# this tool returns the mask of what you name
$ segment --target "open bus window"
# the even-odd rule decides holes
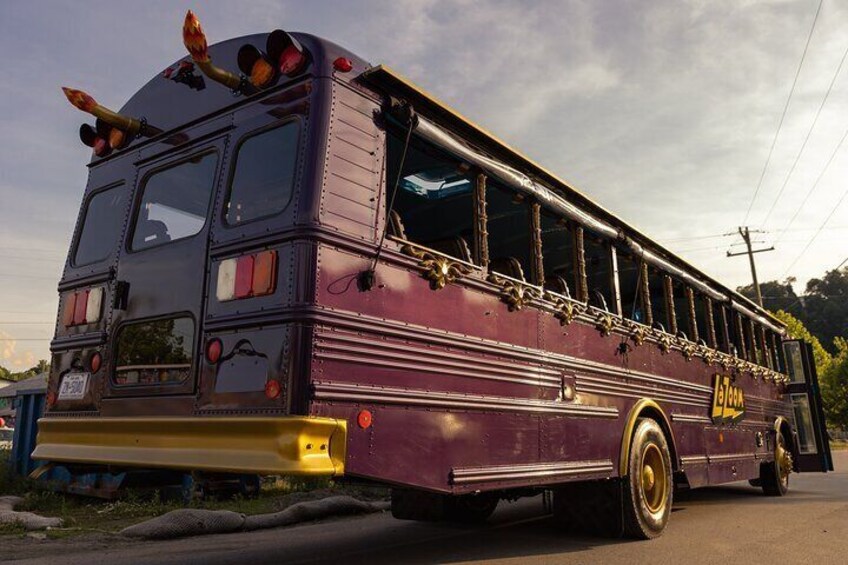
[[[693,339],[693,333],[691,327],[691,314],[686,284],[679,281],[673,280],[673,290],[674,310],[676,318],[677,334],[684,336],[688,339]]]
[[[709,306],[708,298],[696,292],[694,296],[695,303],[696,323],[699,340],[711,347],[716,348],[714,336],[711,332],[709,327],[711,312]]]
[[[120,328],[117,338],[116,366],[114,379],[117,385],[151,386],[183,383],[190,376],[192,364],[194,339],[194,323],[190,317],[181,317],[128,324]]]
[[[472,262],[471,245],[474,231],[473,179],[467,167],[460,162],[452,160],[432,148],[419,146],[419,141],[414,139],[407,150],[403,171],[398,172],[397,168],[399,164],[404,142],[393,135],[389,135],[387,165],[390,191],[393,187],[394,179],[398,179],[398,190],[396,196],[389,195],[388,201],[394,200],[388,221],[390,234],[467,262]]]
[[[603,310],[613,312],[615,308],[615,298],[612,293],[611,252],[608,244],[584,228],[584,251],[587,285],[590,305]]]
[[[530,210],[529,204],[515,193],[490,183],[486,190],[487,212],[488,221],[487,226],[489,237],[488,242],[491,261],[489,267],[491,271],[522,281],[531,282],[532,272],[532,252]]]
[[[124,209],[126,190],[122,184],[111,188],[94,193],[88,200],[82,227],[74,256],[74,266],[83,266],[103,260],[116,248],[123,218],[125,213]]]
[[[640,286],[644,283],[641,279],[641,264],[631,255],[620,250],[617,250],[617,256],[619,283],[623,317],[628,318],[640,323],[646,323],[647,318],[644,305],[641,296],[641,291]]]
[[[729,322],[726,307],[722,304],[713,303],[713,318],[716,336],[716,347],[721,351],[727,353],[731,352],[730,347],[728,330]]]
[[[226,224],[235,225],[280,213],[288,206],[293,194],[299,132],[299,122],[295,121],[248,137],[238,146],[235,158],[235,168],[232,177],[230,190],[225,209]]]
[[[576,278],[574,266],[574,237],[569,225],[564,221],[543,210],[541,214],[541,232],[543,256],[543,265],[545,277],[544,287],[548,290],[570,298],[576,297]]]
[[[671,328],[669,315],[670,313],[666,299],[664,280],[665,275],[660,271],[651,267],[649,270],[649,287],[653,324],[654,328],[668,332]]]
[[[217,155],[213,153],[208,153],[191,158],[169,168],[156,172],[149,176],[144,184],[141,202],[137,214],[131,246],[132,250],[137,251],[194,235],[203,229],[205,224],[214,184]]]
[[[743,327],[741,314],[734,310],[730,310],[731,317],[728,321],[728,328],[730,336],[731,348],[731,353],[735,356],[743,359],[747,357],[747,349],[744,342]]]

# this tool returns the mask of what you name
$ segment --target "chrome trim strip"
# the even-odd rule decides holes
[[[453,484],[458,484],[538,478],[545,478],[566,477],[575,475],[604,473],[610,474],[615,470],[611,460],[597,460],[595,461],[587,461],[514,465],[465,468],[453,468],[450,474],[450,479]]]
[[[755,453],[733,453],[735,454],[730,454],[708,455],[708,459],[710,463],[717,462],[731,461],[733,460],[752,459],[756,460],[760,459],[759,454]]]
[[[708,464],[709,460],[706,455],[693,455],[691,456],[681,456],[680,458],[681,464],[685,465],[690,464]]]
[[[697,415],[680,413],[672,413],[671,416],[672,421],[686,422],[691,423],[711,424],[712,420],[706,416]]]
[[[314,382],[312,397],[316,400],[329,400],[398,405],[411,405],[450,409],[487,410],[502,410],[520,412],[570,414],[579,417],[618,418],[620,412],[614,407],[592,406],[552,401],[536,400],[527,398],[505,397],[429,391],[426,390],[351,384],[334,382]]]

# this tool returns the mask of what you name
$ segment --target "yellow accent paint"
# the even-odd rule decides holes
[[[629,458],[631,440],[638,418],[645,409],[651,408],[657,411],[661,416],[664,421],[665,426],[662,431],[668,430],[672,437],[668,438],[669,447],[673,457],[675,443],[672,428],[669,420],[665,412],[654,400],[646,398],[642,398],[635,403],[628,414],[622,440],[619,465],[619,476],[623,477],[627,475],[627,462]],[[672,459],[672,467],[675,468],[675,463]]]
[[[163,417],[116,418],[44,418],[39,420],[37,445],[32,458],[54,462],[69,462],[152,468],[166,468],[238,473],[277,474],[307,476],[343,476],[346,456],[347,421],[328,418],[296,417],[229,417],[185,418]]]

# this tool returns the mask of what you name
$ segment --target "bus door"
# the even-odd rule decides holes
[[[204,297],[206,285],[209,232],[226,138],[224,133],[176,152],[171,149],[142,159],[138,164],[134,196],[125,237],[117,267],[114,311],[111,329],[113,346],[111,380],[107,387],[109,397],[132,397],[156,395],[192,395],[196,391]]]
[[[812,348],[808,343],[801,340],[789,340],[782,342],[790,380],[786,392],[793,408],[799,455],[798,470],[802,472],[820,472],[833,471],[833,465]]]

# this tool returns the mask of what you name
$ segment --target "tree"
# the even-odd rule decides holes
[[[763,298],[763,304],[765,308],[773,312],[781,310],[787,312],[796,318],[804,319],[804,307],[801,299],[795,292],[792,285],[795,281],[794,276],[786,279],[783,283],[776,281],[769,281],[761,284],[760,287]],[[756,303],[756,293],[753,284],[746,286],[738,287],[737,291]]]
[[[801,339],[809,343],[812,347],[817,373],[823,376],[829,368],[832,362],[832,357],[822,345],[818,338],[807,329],[802,322],[789,313],[782,310],[779,310],[773,314],[787,325],[787,334],[791,337],[797,339]]]
[[[838,270],[828,271],[822,279],[812,279],[807,283],[804,301],[804,320],[811,333],[817,336],[826,347],[830,348],[836,337],[848,337],[848,267]],[[835,348],[830,351],[836,352]]]
[[[848,340],[837,337],[834,341],[837,353],[821,378],[821,392],[828,425],[835,428],[848,429]]]

